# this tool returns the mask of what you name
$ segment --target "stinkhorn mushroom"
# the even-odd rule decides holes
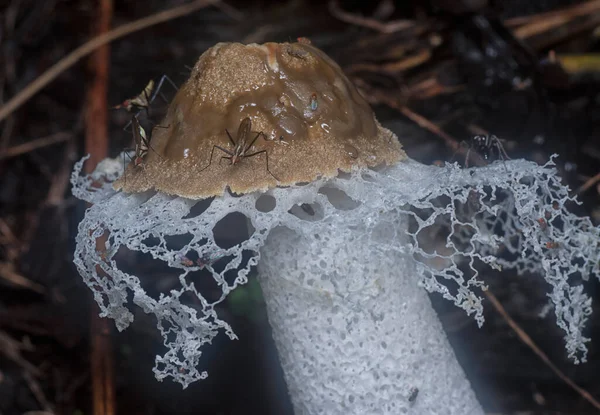
[[[208,375],[197,368],[202,347],[222,331],[235,340],[231,327],[217,315],[215,306],[247,278],[251,269],[256,266],[289,392],[297,414],[483,414],[481,408],[447,340],[425,290],[439,293],[483,323],[482,300],[476,291],[485,288],[477,276],[476,266],[484,264],[543,274],[549,283],[558,323],[566,332],[567,350],[576,361],[585,359],[586,345],[581,331],[591,309],[590,300],[574,282],[599,274],[598,253],[600,229],[568,212],[569,193],[561,184],[551,161],[545,166],[515,159],[476,169],[461,169],[458,165],[424,166],[407,158],[394,134],[377,123],[369,106],[332,60],[312,45],[305,43],[219,44],[204,53],[171,104],[166,117],[152,133],[151,148],[141,165],[130,164],[123,180],[119,161],[107,159],[91,176],[79,176],[84,159],[76,165],[72,180],[75,195],[92,203],[80,225],[74,261],[105,316],[113,318],[121,331],[134,319],[127,305],[129,298],[146,312],[155,314],[167,351],[156,359],[155,375],[160,381],[168,376],[185,386]],[[139,278],[120,269],[117,259],[120,250],[141,251],[177,270],[179,287],[152,299],[142,288]],[[221,247],[215,239],[214,228],[234,212],[247,217],[249,237],[233,247]],[[212,298],[197,290],[200,278],[213,278],[221,294]],[[170,240],[177,235],[186,240],[182,247],[172,247]],[[106,233],[105,249],[97,249],[96,238]]]

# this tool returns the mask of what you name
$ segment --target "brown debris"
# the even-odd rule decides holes
[[[142,166],[128,166],[127,179],[115,182],[115,188],[130,192],[142,192],[152,188],[166,193],[193,198],[201,198],[223,194],[227,186],[237,194],[312,181],[319,176],[335,177],[339,170],[347,172],[354,166],[372,167],[383,164],[392,164],[406,157],[397,139],[392,132],[380,126],[368,104],[342,72],[339,66],[321,51],[307,42],[257,44],[221,43],[206,51],[197,62],[189,79],[177,93],[160,128],[154,128],[151,144],[156,153],[149,152]],[[231,152],[234,148],[225,131],[235,137],[241,121],[250,116],[254,133],[264,133],[246,153],[267,152],[253,157],[246,157],[234,166],[230,160],[220,158],[227,155],[224,151],[213,151],[217,146]],[[265,153],[268,157],[270,174],[267,170]]]

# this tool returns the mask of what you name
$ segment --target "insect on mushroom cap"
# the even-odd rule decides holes
[[[318,177],[335,177],[339,170],[349,172],[354,166],[369,167],[398,162],[406,157],[395,135],[377,122],[369,105],[343,73],[339,66],[320,50],[309,44],[301,42],[255,44],[219,43],[202,54],[188,79],[176,94],[161,125],[168,128],[154,128],[150,145],[157,151],[148,153],[143,170],[129,167],[127,182],[118,179],[114,186],[127,192],[142,192],[153,188],[166,193],[192,198],[203,198],[222,194],[228,186],[233,193],[244,193],[312,181]],[[251,146],[242,149],[243,155],[233,166],[230,159],[241,137],[249,145],[260,131],[261,135]],[[251,137],[242,137],[237,131],[245,118],[251,119]]]

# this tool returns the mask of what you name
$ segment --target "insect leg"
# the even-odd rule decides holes
[[[263,150],[250,154],[244,156],[246,157],[250,157],[259,155],[263,153],[265,154],[266,160],[266,169],[270,175],[278,181],[280,180],[270,171],[269,166],[268,158],[268,154],[267,150]]]
[[[468,147],[468,145],[466,141],[464,140],[462,140],[457,148],[454,152],[451,159],[450,158],[450,162],[451,164],[454,160],[458,152],[465,147]]]
[[[211,149],[211,154],[210,156],[208,165],[201,169],[199,172],[201,172],[210,166],[212,162],[212,156],[213,158],[214,149],[218,146],[213,146],[212,151]]]
[[[225,130],[228,137],[230,141],[234,148],[236,147],[236,143],[235,142],[230,134],[227,129]]]
[[[507,173],[508,171],[508,170],[505,163],[505,160],[508,159],[510,160],[510,158],[504,149],[504,148],[501,142],[498,138],[494,136],[495,140],[495,145],[498,150],[500,155],[502,158],[504,168]]]
[[[264,133],[260,132],[256,135],[256,136],[246,148],[244,151],[244,153],[250,149],[254,144],[258,138],[258,137]]]
[[[129,154],[130,151],[138,151],[134,148],[124,148],[122,154],[123,152],[123,173],[125,185],[126,185],[126,177],[127,165],[132,162],[134,160],[133,159]],[[126,166],[125,157],[129,158],[129,163],[128,162]]]
[[[150,149],[162,160],[164,160],[164,159],[150,144],[149,140],[145,139],[144,138],[144,142],[146,146]]]
[[[160,95],[160,96],[167,105],[169,101],[161,94],[160,93],[161,88],[164,82],[165,81],[166,81],[171,84],[171,85],[174,89],[177,92],[178,88],[175,84],[167,75],[163,75],[160,79],[154,92],[152,96],[149,100],[149,103],[152,103],[157,96]]]
[[[509,160],[511,160],[511,159],[508,155],[503,146],[500,139],[496,138],[497,146],[503,157],[504,157]]]
[[[203,171],[211,165],[214,152],[215,148],[220,150],[231,156],[233,156],[233,154],[227,150],[219,146],[214,145],[211,151],[211,155],[210,156],[208,165],[201,169],[199,172],[201,172]]]
[[[146,103],[148,104],[143,106],[140,109],[135,115],[137,118],[141,112],[145,110],[146,116],[149,120],[150,118],[150,106],[152,102],[147,90],[145,88],[142,92],[143,95]]]
[[[469,168],[469,160],[471,149],[471,147],[469,147],[466,154],[465,159],[465,168]]]
[[[222,156],[219,162],[219,164],[220,166],[223,159],[227,159],[231,161],[232,160],[232,156]]]

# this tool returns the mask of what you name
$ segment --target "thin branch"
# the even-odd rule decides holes
[[[459,141],[442,130],[438,126],[421,115],[411,110],[404,105],[401,105],[384,95],[377,95],[377,100],[386,105],[400,112],[421,127],[429,131],[443,139],[448,147],[455,151],[460,150],[460,145]]]
[[[575,17],[583,16],[600,9],[600,0],[594,0],[556,10],[541,13],[533,15],[523,16],[511,18],[505,21],[505,24],[510,27],[529,26],[538,22],[550,22],[555,23],[557,18],[563,18],[567,21]]]
[[[483,292],[494,307],[519,337],[521,341],[527,345],[557,376],[587,401],[596,408],[600,410],[600,403],[590,394],[584,389],[578,386],[557,367],[552,362],[549,358],[535,343],[527,334],[508,314],[502,305],[492,293],[488,290]]]
[[[4,152],[0,152],[0,160],[11,158],[23,154],[48,146],[66,141],[72,138],[73,134],[66,132],[60,132],[44,137],[38,138],[28,142],[8,148]]]
[[[20,355],[22,350],[29,351],[33,348],[26,343],[16,341],[4,331],[0,331],[0,353],[14,362],[27,372],[31,373],[35,376],[40,376],[41,372],[40,370]]]
[[[515,36],[522,39],[526,39],[540,34],[549,32],[563,26],[573,23],[574,19],[581,17],[587,17],[592,18],[591,27],[597,19],[593,19],[594,15],[600,11],[600,0],[594,0],[563,10],[540,15],[530,16],[528,21],[524,24],[514,28],[513,32]],[[512,19],[505,22],[509,26],[515,26]],[[576,27],[583,26],[579,22]]]
[[[40,384],[29,372],[26,371],[22,374],[30,390],[38,402],[43,408],[45,412],[51,414],[54,412],[52,406],[46,397]]]
[[[366,97],[371,103],[384,104],[398,111],[421,127],[429,131],[435,135],[443,139],[448,147],[450,147],[454,152],[454,156],[458,153],[466,156],[468,147],[461,145],[465,141],[463,140],[459,141],[443,130],[433,122],[421,115],[415,112],[406,106],[399,103],[394,99],[386,95],[386,94],[375,91],[366,91]],[[484,166],[487,164],[480,155],[473,151],[471,151],[469,155],[471,160],[473,160],[475,165],[480,166]]]
[[[589,179],[581,186],[577,189],[576,194],[580,194],[586,191],[590,188],[595,184],[599,182],[600,182],[600,171],[599,173]]]
[[[353,73],[359,71],[369,71],[369,72],[393,74],[414,68],[429,61],[432,55],[430,49],[423,49],[418,51],[414,54],[394,62],[381,64],[369,63],[358,63],[349,65],[349,66],[343,70],[347,73]]]
[[[102,47],[97,49],[90,58],[89,63],[91,71],[91,82],[87,93],[85,111],[85,151],[91,155],[91,162],[85,166],[89,173],[108,153],[108,109],[107,98],[110,61],[110,45],[106,44]],[[90,362],[92,381],[93,415],[114,415],[116,411],[113,347],[109,322],[99,316],[98,306],[92,299],[90,317]],[[113,0],[98,0],[98,20],[95,32],[100,39],[110,33],[110,26],[113,10]],[[103,244],[100,240],[96,240],[97,245]]]
[[[68,188],[72,166],[77,155],[75,141],[74,139],[70,139],[65,147],[62,164],[57,173],[53,177],[45,200],[43,204],[45,206],[61,206]]]
[[[29,289],[38,293],[42,294],[46,291],[43,286],[30,280],[17,272],[15,269],[14,264],[10,263],[0,262],[0,278],[16,286]]]
[[[195,0],[190,3],[169,9],[123,25],[90,40],[73,51],[47,70],[40,76],[21,91],[0,108],[0,122],[8,116],[63,72],[72,66],[84,57],[88,55],[98,48],[115,40],[130,34],[167,21],[182,17],[205,7],[218,4],[221,0]]]
[[[388,34],[411,28],[415,26],[415,22],[411,20],[399,20],[383,23],[377,20],[357,15],[344,11],[340,6],[338,0],[330,0],[328,6],[331,14],[338,19],[347,23],[368,28],[383,33]]]

